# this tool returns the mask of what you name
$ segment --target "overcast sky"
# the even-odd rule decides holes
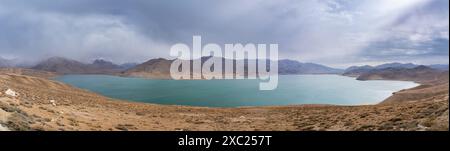
[[[424,64],[449,63],[449,0],[443,0],[248,0],[185,0],[181,1],[159,0],[56,0],[0,0],[0,56],[4,58],[17,59],[38,60],[53,56],[61,56],[87,62],[97,58],[102,58],[119,63],[128,62],[141,62],[152,58],[169,56],[170,45],[181,42],[191,44],[193,35],[201,35],[204,43],[279,43],[280,57],[298,60],[304,62],[314,62],[336,67],[346,67],[350,65],[377,64],[388,62],[409,62]]]

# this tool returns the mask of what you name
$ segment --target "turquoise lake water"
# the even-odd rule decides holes
[[[279,77],[279,83],[277,89],[270,91],[259,91],[259,80],[155,80],[136,78],[130,78],[102,75],[67,75],[56,78],[56,80],[101,94],[108,97],[132,101],[161,104],[198,106],[221,107],[256,106],[279,105],[314,104],[354,105],[373,104],[378,103],[392,95],[393,92],[417,86],[417,84],[412,82],[398,81],[386,81],[382,80],[370,81],[359,81],[354,78],[336,75],[284,75]]]

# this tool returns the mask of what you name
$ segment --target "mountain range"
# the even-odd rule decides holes
[[[363,66],[353,66],[348,68],[344,71],[343,75],[357,77],[365,73],[368,73],[374,71],[378,71],[382,69],[386,69],[391,68],[391,70],[396,69],[411,69],[424,65],[420,65],[409,63],[386,63],[388,64],[384,64],[376,66],[371,66],[367,65]],[[436,64],[432,65],[427,65],[427,67],[434,69],[445,71],[447,71],[449,70],[449,66],[447,65],[439,64]]]
[[[108,61],[101,59],[94,60],[93,62],[89,64],[83,63],[78,61],[60,57],[53,57],[46,60],[40,62],[36,65],[31,67],[31,69],[53,72],[54,72],[58,74],[112,74],[120,72],[129,68],[131,64],[117,65],[109,61]]]
[[[129,63],[118,65],[110,61],[107,61],[103,59],[97,59],[90,63],[85,63],[78,61],[61,57],[52,57],[36,64],[28,67],[32,69],[57,73],[58,74],[110,74],[123,76],[148,78],[159,79],[166,79],[170,78],[170,66],[173,61],[165,58],[152,59],[140,64],[136,63]],[[395,70],[396,69],[411,69],[421,66],[410,63],[391,63],[374,66],[354,66],[344,69],[346,70],[333,68],[318,64],[312,63],[304,63],[294,60],[285,59],[278,61],[279,71],[279,75],[306,74],[341,74],[347,76],[359,77],[359,76],[377,71],[383,71],[383,69]],[[0,58],[0,67],[22,67],[16,61]],[[441,70],[448,70],[448,65],[442,65],[438,64],[436,65],[428,65],[429,68]],[[204,62],[212,57],[203,57],[200,59]],[[247,66],[245,65],[245,71],[247,71]],[[222,58],[224,62],[226,60]]]
[[[140,77],[150,78],[165,79],[170,77],[170,66],[173,60],[163,59],[165,58],[152,59],[146,62],[140,64],[130,63],[125,64],[121,65],[117,65],[109,61],[98,59],[89,64],[83,63],[78,61],[60,57],[53,57],[38,63],[37,65],[31,67],[31,69],[53,72],[60,74],[119,74],[123,76]],[[279,68],[279,74],[338,74],[343,72],[345,70],[337,69],[318,64],[310,63],[303,63],[293,60],[281,60],[278,62]],[[203,57],[202,62],[206,61],[210,57]]]
[[[157,59],[153,59],[139,65],[123,72],[123,75],[128,76],[136,77],[155,78],[166,78],[170,77],[170,66],[173,60],[169,60],[162,58]],[[318,64],[310,63],[302,63],[297,61],[291,60],[280,60],[278,63],[279,74],[283,75],[296,74],[340,74],[345,70],[337,69]],[[202,57],[201,60],[203,64],[207,59],[211,59],[211,57]],[[245,64],[243,68],[248,75],[247,64]],[[227,59],[221,58],[212,58],[215,59],[222,59],[223,63]],[[222,71],[225,71],[224,67],[222,67]],[[236,60],[233,60],[233,63],[236,63]],[[249,60],[244,60],[247,61]]]
[[[281,60],[278,62],[279,70],[279,74],[285,75],[288,74],[339,74],[344,72],[344,70],[340,69],[333,68],[318,64],[312,63],[303,63],[293,60],[289,60],[285,59],[287,60]]]
[[[357,76],[357,80],[384,80],[386,79],[391,80],[395,80],[414,81],[422,83],[427,83],[431,81],[435,81],[439,79],[446,79],[442,77],[445,76],[449,77],[448,76],[448,71],[445,71],[431,68],[431,67],[421,65],[413,68],[398,68],[390,67],[379,69],[374,69],[368,72],[361,74],[358,78]]]

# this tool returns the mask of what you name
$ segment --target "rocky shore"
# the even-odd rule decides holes
[[[283,131],[320,130],[345,131],[352,130],[365,131],[369,130],[396,131],[412,131],[439,130],[448,131],[449,117],[448,106],[448,72],[446,78],[436,80],[432,82],[424,83],[418,87],[398,92],[383,102],[377,105],[353,106],[313,105],[232,108],[218,108],[175,106],[138,103],[112,99],[39,76],[20,72],[2,71],[0,75],[0,126],[0,130],[8,130],[31,131],[35,130],[54,131],[88,131],[92,130],[107,131],[130,131],[153,130],[188,131],[205,130],[209,131],[220,130],[240,130],[251,131],[268,130]]]

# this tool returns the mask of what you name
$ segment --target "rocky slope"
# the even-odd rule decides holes
[[[409,69],[417,67],[418,65],[413,64],[409,63],[408,64],[396,63],[386,63],[388,64],[383,64],[376,66],[371,66],[367,65],[361,66],[352,66],[346,69],[344,73],[343,74],[344,76],[348,76],[357,77],[363,74],[370,72],[374,70],[380,70],[388,68],[395,69]]]
[[[45,78],[53,78],[59,75],[57,73],[44,71],[38,70],[29,69],[21,68],[0,68],[0,74],[7,74],[5,73],[12,74],[23,75],[36,77]]]
[[[413,80],[416,82],[421,84],[420,86],[406,90],[404,90],[397,92],[392,96],[386,99],[383,103],[394,103],[408,101],[422,101],[425,99],[431,100],[435,98],[440,96],[444,96],[449,94],[449,71],[439,72],[434,71],[436,70],[431,70],[431,72],[425,72],[415,73],[413,77],[405,77],[401,80]],[[413,68],[409,70],[414,70]]]
[[[376,66],[371,66],[367,65],[363,66],[353,66],[346,69],[343,74],[344,76],[348,76],[357,77],[363,74],[368,73],[373,71],[389,69],[391,70],[398,69],[412,69],[420,66],[425,67],[431,68],[432,69],[444,71],[448,71],[448,65],[438,64],[423,66],[425,65],[420,65],[409,63],[404,63],[406,64],[400,63],[386,63],[388,64],[383,64]]]
[[[146,78],[159,79],[170,79],[170,66],[172,62],[172,60],[162,59],[164,58],[161,58],[157,59],[152,59],[127,70],[122,73],[123,76],[138,77]]]
[[[382,102],[383,104],[388,103],[393,103],[415,101],[423,101],[423,99],[433,100],[435,97],[448,95],[449,91],[449,72],[447,71],[435,69],[425,66],[419,66],[412,68],[393,68],[393,67],[378,69],[374,69],[365,73],[363,73],[357,77],[357,80],[394,80],[413,81],[422,85],[410,89],[397,92],[393,95]]]
[[[438,93],[430,95],[418,95],[412,99],[398,94],[407,92],[411,94],[424,93],[421,87],[406,90],[393,94],[396,99],[377,105],[355,106],[335,106],[313,105],[266,107],[220,108],[213,108],[159,105],[129,102],[107,98],[102,96],[61,83],[41,78],[10,73],[0,73],[0,124],[11,130],[101,130],[105,131],[114,130],[240,130],[333,130],[439,130],[448,131],[449,117],[448,106],[448,79],[429,83],[432,87],[423,87],[428,91],[434,91],[438,90],[447,93]]]
[[[417,66],[419,67],[411,68],[412,69],[406,68],[388,68],[371,70],[371,71],[362,74],[356,79],[361,80],[396,80],[411,81],[422,82],[435,81],[439,79],[439,78],[447,73],[448,75],[448,71],[443,71],[435,69],[430,68],[426,66]]]

